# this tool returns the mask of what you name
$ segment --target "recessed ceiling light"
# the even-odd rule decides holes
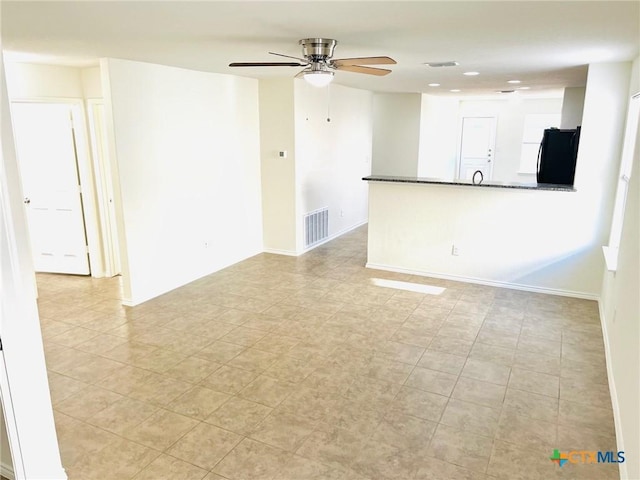
[[[428,62],[425,64],[431,67],[452,67],[457,66],[460,64],[456,61],[448,61],[444,62]]]
[[[479,75],[479,72],[474,71],[471,71],[467,72],[462,73],[467,76],[475,76]]]
[[[431,83],[427,85],[431,87],[437,87],[441,85],[438,83]]]
[[[527,90],[531,88],[527,86],[522,86],[524,87],[518,87],[519,90]]]
[[[451,89],[450,92],[454,92],[454,93],[462,91],[459,89]]]
[[[510,80],[508,81],[507,82],[507,83],[512,84],[518,84],[522,82],[519,80]]]

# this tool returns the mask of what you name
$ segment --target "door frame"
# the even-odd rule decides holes
[[[456,170],[457,178],[461,179],[462,165],[462,146],[463,138],[464,120],[467,118],[488,118],[493,119],[493,158],[491,162],[490,178],[484,180],[490,180],[492,177],[495,160],[495,156],[498,119],[498,115],[494,114],[489,114],[485,115],[479,114],[477,115],[464,115],[460,117],[457,156],[457,166]]]
[[[100,221],[104,272],[105,277],[111,277],[121,274],[121,268],[120,253],[115,206],[115,197],[112,174],[113,170],[108,150],[106,126],[105,103],[102,98],[92,98],[86,100],[89,135],[93,162],[96,197]],[[103,128],[100,132],[96,124],[96,106],[102,106],[103,112],[102,123]]]
[[[71,109],[76,147],[77,162],[82,199],[82,209],[88,248],[90,275],[95,278],[105,277],[102,241],[99,220],[95,183],[95,175],[91,160],[91,155],[87,125],[87,118],[83,99],[59,97],[16,97],[9,100],[10,105],[18,103],[62,104],[69,105]]]

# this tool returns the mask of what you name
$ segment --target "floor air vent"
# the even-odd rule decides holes
[[[328,237],[328,206],[311,212],[304,216],[305,246],[305,248],[315,245]]]

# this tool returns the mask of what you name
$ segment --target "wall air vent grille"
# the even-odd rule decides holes
[[[307,213],[304,217],[304,244],[305,248],[311,247],[328,238],[328,228],[329,212],[328,207],[326,207]]]

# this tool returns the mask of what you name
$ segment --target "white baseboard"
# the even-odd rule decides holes
[[[599,301],[598,304],[604,343],[608,382],[613,412],[617,446],[618,451],[624,451],[624,443],[622,429],[622,424],[614,375],[612,369],[611,353],[608,333],[607,322],[602,302]],[[621,479],[628,479],[627,464],[625,462],[619,464],[620,476]]]
[[[299,252],[296,252],[288,250],[283,250],[268,248],[264,248],[263,251],[267,253],[277,254],[291,256],[299,256],[304,254],[339,237],[366,224],[369,220],[365,220],[361,222],[346,228],[335,233],[318,243]]]
[[[288,250],[286,250],[267,248],[266,247],[262,249],[264,253],[268,253],[272,254],[290,256],[299,256],[300,254],[294,251]]]
[[[408,269],[381,264],[367,262],[366,267],[368,268],[408,274],[442,279],[497,287],[539,293],[593,300],[599,300],[599,296],[595,294],[565,290],[546,288],[507,282],[495,281],[485,279],[446,274],[417,270]]]
[[[0,475],[10,480],[15,480],[15,475],[12,467],[4,463],[0,463]]]

